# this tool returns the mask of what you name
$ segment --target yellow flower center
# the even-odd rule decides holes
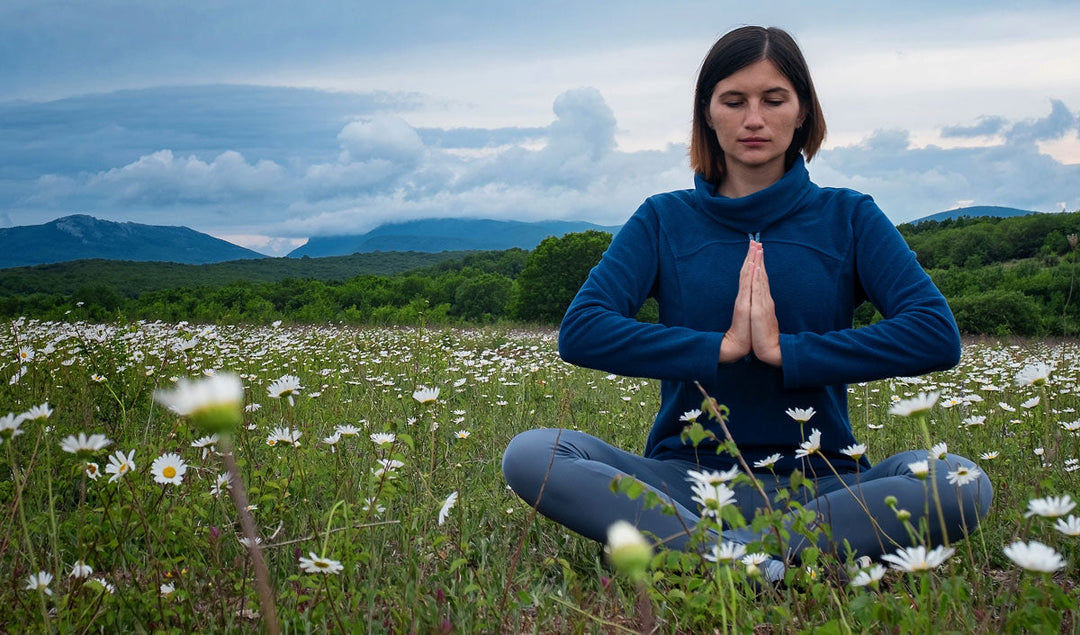
[[[167,478],[171,478],[175,477],[176,473],[176,469],[171,466],[166,466],[162,472],[163,476]]]
[[[328,568],[329,564],[325,562],[319,561],[315,561],[313,564],[317,567],[324,568]]]

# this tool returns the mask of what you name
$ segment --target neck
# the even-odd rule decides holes
[[[728,198],[739,198],[751,195],[772,185],[781,179],[784,174],[784,166],[782,162],[771,166],[762,166],[764,169],[738,169],[726,171],[717,189],[717,193]]]

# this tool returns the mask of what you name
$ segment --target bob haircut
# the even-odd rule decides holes
[[[724,175],[724,154],[719,146],[715,133],[708,124],[707,116],[714,89],[719,82],[743,68],[759,61],[768,60],[790,81],[795,90],[804,114],[802,125],[797,128],[785,157],[785,170],[790,168],[801,151],[808,162],[819,149],[826,133],[824,117],[804,57],[792,36],[782,29],[773,27],[745,26],[728,32],[715,43],[703,61],[697,80],[690,148],[689,152],[691,168],[711,183],[719,184]]]

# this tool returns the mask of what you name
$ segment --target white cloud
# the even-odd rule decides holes
[[[267,197],[279,188],[284,172],[283,168],[272,161],[262,160],[250,165],[239,152],[228,150],[220,154],[209,164],[192,155],[185,157],[175,157],[171,150],[165,149],[141,157],[135,162],[94,175],[88,179],[85,186],[87,191],[115,201],[149,203],[168,206],[179,203],[213,203],[230,202]]]

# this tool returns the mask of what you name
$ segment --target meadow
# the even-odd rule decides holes
[[[855,568],[850,555],[808,554],[779,587],[763,584],[739,557],[710,562],[694,554],[658,552],[642,575],[627,575],[607,562],[603,548],[543,519],[507,489],[499,467],[504,446],[520,430],[557,425],[589,432],[638,452],[658,404],[658,382],[575,368],[558,359],[555,333],[499,329],[219,326],[156,322],[109,324],[17,319],[0,328],[0,632],[266,632],[428,633],[817,632],[1079,632],[1077,570],[1080,521],[1072,514],[1080,461],[1079,346],[1075,343],[970,341],[957,368],[932,375],[850,386],[851,421],[872,462],[899,451],[939,444],[975,460],[995,485],[994,507],[970,538],[899,567],[883,563]],[[167,406],[182,387],[195,388],[230,374],[239,377],[238,426],[212,432]],[[921,396],[936,395],[922,420],[899,413]],[[258,545],[249,550],[241,519],[251,517]],[[258,589],[257,562],[266,563],[269,588]],[[745,519],[767,528],[776,518]]]

